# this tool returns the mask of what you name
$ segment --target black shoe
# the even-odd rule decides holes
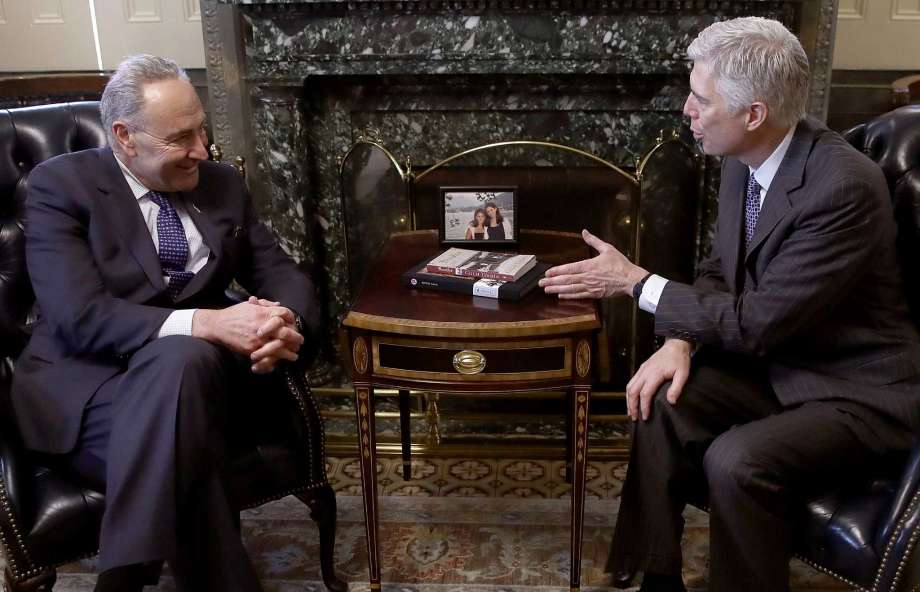
[[[687,592],[681,576],[672,574],[660,574],[645,572],[639,592]]]
[[[615,572],[611,574],[611,585],[617,589],[624,589],[630,587],[635,576],[635,571],[621,571],[619,572]]]
[[[141,592],[149,576],[149,571],[146,565],[142,564],[130,564],[132,565],[119,566],[103,571],[98,576],[94,592]]]

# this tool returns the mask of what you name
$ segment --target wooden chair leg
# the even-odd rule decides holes
[[[52,568],[47,568],[35,576],[18,582],[14,580],[12,573],[7,566],[4,570],[3,576],[5,589],[11,592],[51,592],[56,580],[56,570]]]
[[[347,584],[336,576],[335,572],[334,559],[336,524],[336,498],[331,486],[327,485],[319,489],[296,496],[311,508],[310,516],[317,524],[320,534],[320,552],[321,570],[324,584],[330,592],[346,592]]]
[[[410,408],[409,391],[404,389],[399,389],[399,396],[400,431],[401,439],[402,463],[402,472],[404,481],[411,481],[411,441],[410,418]]]

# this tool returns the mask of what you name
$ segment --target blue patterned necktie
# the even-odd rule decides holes
[[[761,187],[757,182],[753,174],[749,174],[746,193],[745,206],[745,232],[746,244],[750,243],[755,230],[761,206],[760,199]]]
[[[189,255],[189,248],[184,229],[176,211],[166,195],[151,190],[147,196],[160,207],[157,217],[157,229],[159,248],[159,258],[163,272],[169,279],[167,288],[174,301],[195,274],[185,270]]]

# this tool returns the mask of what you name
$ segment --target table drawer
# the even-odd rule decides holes
[[[447,381],[515,381],[569,378],[572,374],[571,339],[549,339],[525,341],[458,342],[392,337],[373,337],[372,342],[373,371],[376,375],[385,376]]]

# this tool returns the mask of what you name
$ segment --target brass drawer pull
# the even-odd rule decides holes
[[[486,368],[486,358],[482,353],[470,350],[463,350],[454,355],[453,360],[453,366],[459,373],[468,375],[480,373]]]

